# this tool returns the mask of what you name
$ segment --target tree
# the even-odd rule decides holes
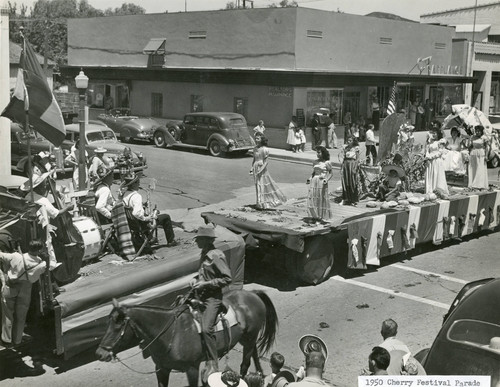
[[[18,44],[22,44],[22,40],[20,32],[20,28],[24,26],[25,22],[23,21],[27,20],[27,6],[22,3],[19,13],[17,11],[17,3],[12,3],[8,0],[9,23],[10,21],[9,30],[9,40]]]
[[[278,4],[278,5],[275,3],[273,3],[268,6],[270,8],[275,8],[282,7],[280,8],[294,7],[298,7],[298,5],[297,1],[281,0]]]
[[[236,9],[238,8],[236,2],[234,1],[230,1],[226,3],[225,9],[227,10]]]
[[[105,15],[107,16],[114,15],[126,15],[143,14],[147,13],[143,7],[136,5],[132,3],[123,3],[121,7],[113,9],[112,11],[110,7],[105,11]]]

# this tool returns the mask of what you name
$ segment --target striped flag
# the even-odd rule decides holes
[[[20,124],[24,126],[26,119],[26,112],[28,112],[30,125],[48,140],[56,146],[60,146],[65,138],[65,130],[64,121],[59,106],[56,101],[48,84],[45,74],[42,69],[34,51],[26,40],[20,60],[20,67],[14,92],[8,105],[0,115]]]
[[[392,90],[391,97],[390,97],[387,109],[387,116],[396,112],[396,83],[395,81]]]

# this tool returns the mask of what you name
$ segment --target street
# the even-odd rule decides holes
[[[368,271],[351,272],[348,277],[333,276],[318,286],[302,286],[291,283],[282,276],[279,268],[257,266],[257,262],[247,258],[244,288],[248,290],[264,290],[271,298],[277,310],[280,326],[276,342],[272,350],[285,355],[285,368],[295,371],[303,364],[303,356],[297,345],[300,336],[309,333],[318,335],[326,341],[329,351],[325,377],[332,385],[349,387],[357,385],[356,377],[367,364],[367,357],[373,347],[381,342],[380,327],[382,320],[393,318],[399,325],[398,337],[407,344],[414,354],[431,345],[442,323],[442,317],[462,286],[469,281],[496,275],[500,269],[497,250],[500,243],[500,233],[486,233],[476,238],[440,246],[425,246],[404,256],[396,256],[382,261],[382,266]],[[254,198],[253,178],[248,174],[252,157],[214,158],[203,152],[193,152],[159,148],[136,143],[131,146],[135,151],[142,151],[148,160],[147,178],[143,179],[143,187],[151,177],[157,179],[156,188],[152,195],[152,203],[170,213],[175,224],[192,229],[201,219],[197,214],[205,208],[214,208],[222,202],[227,205],[236,199],[253,204]],[[46,373],[35,377],[7,377],[0,381],[0,385],[17,386],[89,386],[147,386],[157,384],[154,374],[140,374],[154,369],[152,359],[143,359],[137,346],[119,354],[124,361],[133,371],[118,363],[103,363],[95,361],[79,366],[78,361],[85,362],[81,357],[64,362],[59,360],[42,361]],[[308,193],[305,181],[312,171],[309,165],[273,160],[269,161],[269,171],[288,197],[304,197]],[[238,371],[242,353],[239,344],[221,363],[222,368],[227,365]],[[171,386],[184,386],[188,383],[184,374],[172,373]],[[261,360],[266,373],[270,372],[268,352]],[[340,185],[339,173],[329,185],[332,192]],[[489,169],[490,179],[496,180],[497,169]],[[186,216],[186,208],[197,209],[192,216]],[[25,357],[24,362],[31,366],[31,358]]]

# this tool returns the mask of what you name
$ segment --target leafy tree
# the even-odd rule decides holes
[[[106,16],[115,15],[125,15],[144,14],[147,12],[146,11],[143,7],[136,5],[132,3],[123,3],[120,7],[113,10],[110,8],[106,9],[105,14]]]
[[[226,3],[225,9],[228,10],[232,9],[236,9],[238,8],[236,2],[234,1],[230,1]]]
[[[298,5],[297,1],[281,0],[278,4],[278,5],[275,3],[273,3],[268,6],[270,8],[275,8],[282,7],[280,8],[294,7],[298,7]]]

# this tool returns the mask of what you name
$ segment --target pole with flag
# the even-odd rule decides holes
[[[1,115],[24,126],[25,131],[28,133],[28,166],[30,178],[30,187],[32,187],[30,131],[30,125],[56,147],[60,146],[64,140],[66,132],[61,111],[54,97],[47,81],[46,75],[42,69],[35,52],[27,40],[23,34],[23,49],[20,59],[20,66],[15,88],[13,94],[9,103],[2,112]],[[33,197],[32,188],[30,188],[32,201]]]
[[[396,92],[397,84],[398,83],[394,82],[392,89],[391,95],[389,101],[387,109],[387,115],[390,115],[396,112]]]

